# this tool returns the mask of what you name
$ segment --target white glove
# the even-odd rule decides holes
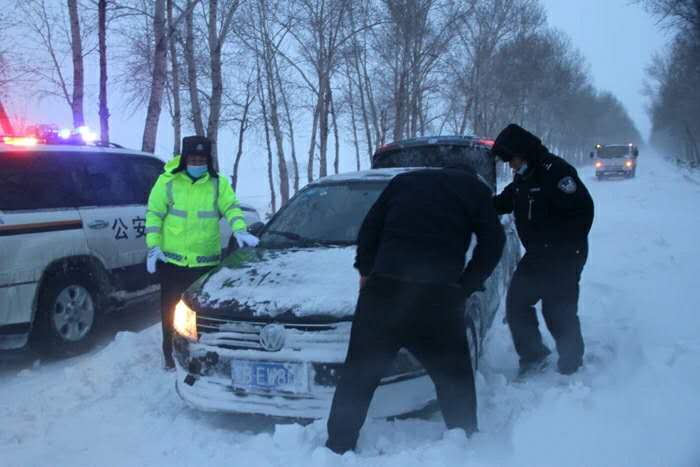
[[[167,262],[167,258],[159,247],[155,247],[148,251],[147,261],[147,265],[146,263],[148,273],[153,274],[156,272],[156,265],[157,261]]]
[[[259,239],[255,236],[245,231],[239,232],[234,232],[234,236],[238,244],[239,248],[252,247],[256,247],[259,243]]]

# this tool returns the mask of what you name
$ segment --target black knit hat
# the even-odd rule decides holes
[[[208,171],[212,177],[219,177],[214,167],[212,155],[212,143],[208,138],[201,136],[187,136],[182,139],[182,148],[180,164],[173,172],[179,172],[186,169],[187,161],[188,156],[193,155],[206,156],[207,160]]]
[[[493,147],[490,152],[505,162],[511,161],[514,157],[518,157],[526,161],[531,161],[535,159],[546,150],[540,139],[523,128],[515,124],[511,124],[504,128],[500,133],[496,139]]]

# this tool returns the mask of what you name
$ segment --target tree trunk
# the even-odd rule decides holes
[[[100,128],[100,138],[102,142],[106,143],[110,140],[109,131],[109,117],[107,87],[108,76],[107,75],[107,58],[106,35],[106,20],[107,0],[99,0],[98,5],[98,31],[99,53],[99,67],[100,71],[99,84],[99,106]]]
[[[284,205],[289,199],[289,176],[285,157],[283,135],[279,112],[279,107],[276,88],[274,66],[272,62],[274,59],[274,50],[270,42],[270,38],[265,28],[262,39],[263,41],[263,50],[262,59],[264,63],[265,71],[265,80],[267,87],[267,95],[269,106],[269,118],[272,129],[277,151],[281,204]]]
[[[300,178],[298,162],[296,152],[296,148],[294,132],[294,128],[290,108],[288,101],[287,96],[283,82],[281,78],[279,66],[277,59],[274,59],[273,62],[275,66],[275,72],[285,113],[286,120],[290,135],[291,153],[294,181],[293,185],[294,193],[298,193],[300,186]]]
[[[73,68],[73,88],[71,105],[72,109],[74,127],[79,127],[85,125],[84,116],[83,104],[84,96],[84,73],[83,58],[82,41],[80,29],[80,20],[78,10],[78,0],[67,0],[70,20],[71,45]]]
[[[268,171],[267,169],[269,187],[271,196],[271,214],[276,213],[276,194],[272,167],[273,161],[272,149],[269,128],[266,100],[263,89],[261,72],[258,65],[258,95],[260,102],[262,112],[265,138],[268,160]]]
[[[239,167],[243,152],[244,135],[249,125],[248,118],[249,110],[253,100],[251,94],[251,83],[249,82],[246,87],[246,98],[239,126],[238,141],[237,151],[235,155],[232,177],[232,185],[235,191],[237,186]]]
[[[191,105],[191,116],[196,135],[201,136],[205,136],[201,107],[199,97],[199,92],[197,80],[197,70],[194,52],[194,27],[193,8],[190,8],[194,0],[188,0],[188,10],[185,20],[186,25],[185,48],[185,59],[187,68],[188,84],[188,88]]]
[[[180,98],[180,74],[177,49],[177,43],[176,36],[174,32],[175,26],[173,16],[173,4],[174,0],[167,0],[167,16],[168,28],[171,34],[169,38],[169,50],[171,65],[171,76],[172,86],[173,106],[172,123],[174,136],[173,139],[173,154],[180,154],[181,150],[182,126],[181,101]]]
[[[0,129],[2,129],[3,133],[7,135],[12,135],[14,132],[9,118],[7,114],[4,106],[1,100],[0,103]]]
[[[355,112],[355,102],[353,90],[353,82],[350,75],[350,68],[348,65],[346,69],[347,74],[348,96],[351,120],[351,125],[353,137],[353,143],[355,151],[356,161],[356,170],[359,171],[361,166],[360,161],[360,154],[358,133],[356,117]]]
[[[330,107],[330,111],[332,119],[333,130],[334,140],[334,151],[335,149],[334,158],[334,173],[339,174],[340,152],[339,133],[337,125],[336,113],[335,109],[335,105],[332,93],[329,92]]]
[[[314,179],[314,158],[316,146],[316,140],[318,123],[319,119],[320,109],[320,101],[321,99],[319,95],[315,108],[312,125],[312,131],[310,141],[310,146],[308,155],[307,178],[308,183],[311,183]]]
[[[207,130],[207,136],[212,144],[212,154],[215,167],[219,168],[217,153],[217,143],[223,91],[223,82],[221,56],[223,44],[218,35],[217,29],[218,25],[218,0],[209,0],[209,15],[208,36],[210,52],[211,92]],[[222,32],[222,37],[225,33],[226,32]]]
[[[151,89],[142,143],[142,151],[152,153],[155,151],[155,147],[159,121],[162,105],[162,98],[164,90],[166,77],[167,43],[167,37],[165,33],[165,0],[155,0],[153,26],[155,45]]]
[[[360,66],[360,45],[355,37],[352,46],[352,62],[356,75],[358,92],[360,101],[360,107],[367,145],[368,158],[371,165],[371,159],[373,155],[374,149],[372,142],[372,135],[369,121],[368,112],[365,100],[365,90],[364,81]],[[349,15],[350,23],[352,31],[356,30],[353,12],[353,8],[349,8]],[[350,83],[349,88],[351,99],[352,101],[352,90],[353,80],[349,79]],[[350,67],[348,63],[347,75],[350,77]],[[356,134],[355,124],[353,120],[353,130]],[[358,144],[356,135],[355,136],[356,145]],[[351,111],[353,106],[351,102]],[[359,166],[359,158],[358,160],[358,168]]]
[[[328,78],[327,76],[321,77],[322,85],[319,90],[320,91],[319,102],[320,111],[319,114],[319,177],[322,178],[328,175],[327,164],[327,153],[329,130],[330,97],[329,92],[330,92]]]

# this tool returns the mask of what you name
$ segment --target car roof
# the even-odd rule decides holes
[[[376,150],[375,155],[400,148],[438,144],[463,145],[465,146],[480,145],[488,146],[487,139],[474,136],[442,135],[443,136],[428,136],[412,138],[393,142],[383,145]]]
[[[348,172],[340,174],[332,175],[319,179],[310,184],[311,185],[333,184],[342,182],[383,181],[389,181],[399,174],[419,169],[421,168],[389,168],[385,169],[375,169],[360,171]]]
[[[20,146],[2,143],[0,139],[0,156],[6,153],[17,153],[19,152],[28,154],[35,153],[49,154],[54,153],[64,153],[68,152],[75,153],[96,154],[94,153],[127,156],[138,156],[155,158],[161,160],[153,154],[137,150],[118,147],[106,147],[82,145],[58,144],[60,145],[43,144],[39,144],[31,146]]]

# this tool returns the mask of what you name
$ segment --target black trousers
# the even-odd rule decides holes
[[[163,352],[166,363],[172,363],[172,344],[174,311],[176,306],[185,290],[200,277],[209,271],[212,267],[203,267],[193,268],[183,267],[168,263],[158,263],[158,268],[161,287],[161,310],[163,341]]]
[[[353,323],[347,357],[337,385],[328,422],[328,448],[340,453],[354,449],[374,393],[388,366],[394,361],[400,348],[406,348],[418,359],[434,382],[439,403],[448,428],[463,428],[469,435],[477,430],[476,397],[474,380],[466,334],[465,313],[465,293],[460,286],[425,285],[400,281],[384,277],[372,276],[361,290]]]
[[[587,258],[587,246],[582,248],[558,254],[534,255],[527,252],[520,262],[513,276],[507,296],[506,315],[512,337],[522,365],[538,360],[549,352],[542,342],[535,306],[537,302],[542,301],[542,312],[548,329],[556,341],[560,371],[567,373],[573,372],[581,366],[584,353],[584,346],[578,314],[579,285],[581,274]]]

